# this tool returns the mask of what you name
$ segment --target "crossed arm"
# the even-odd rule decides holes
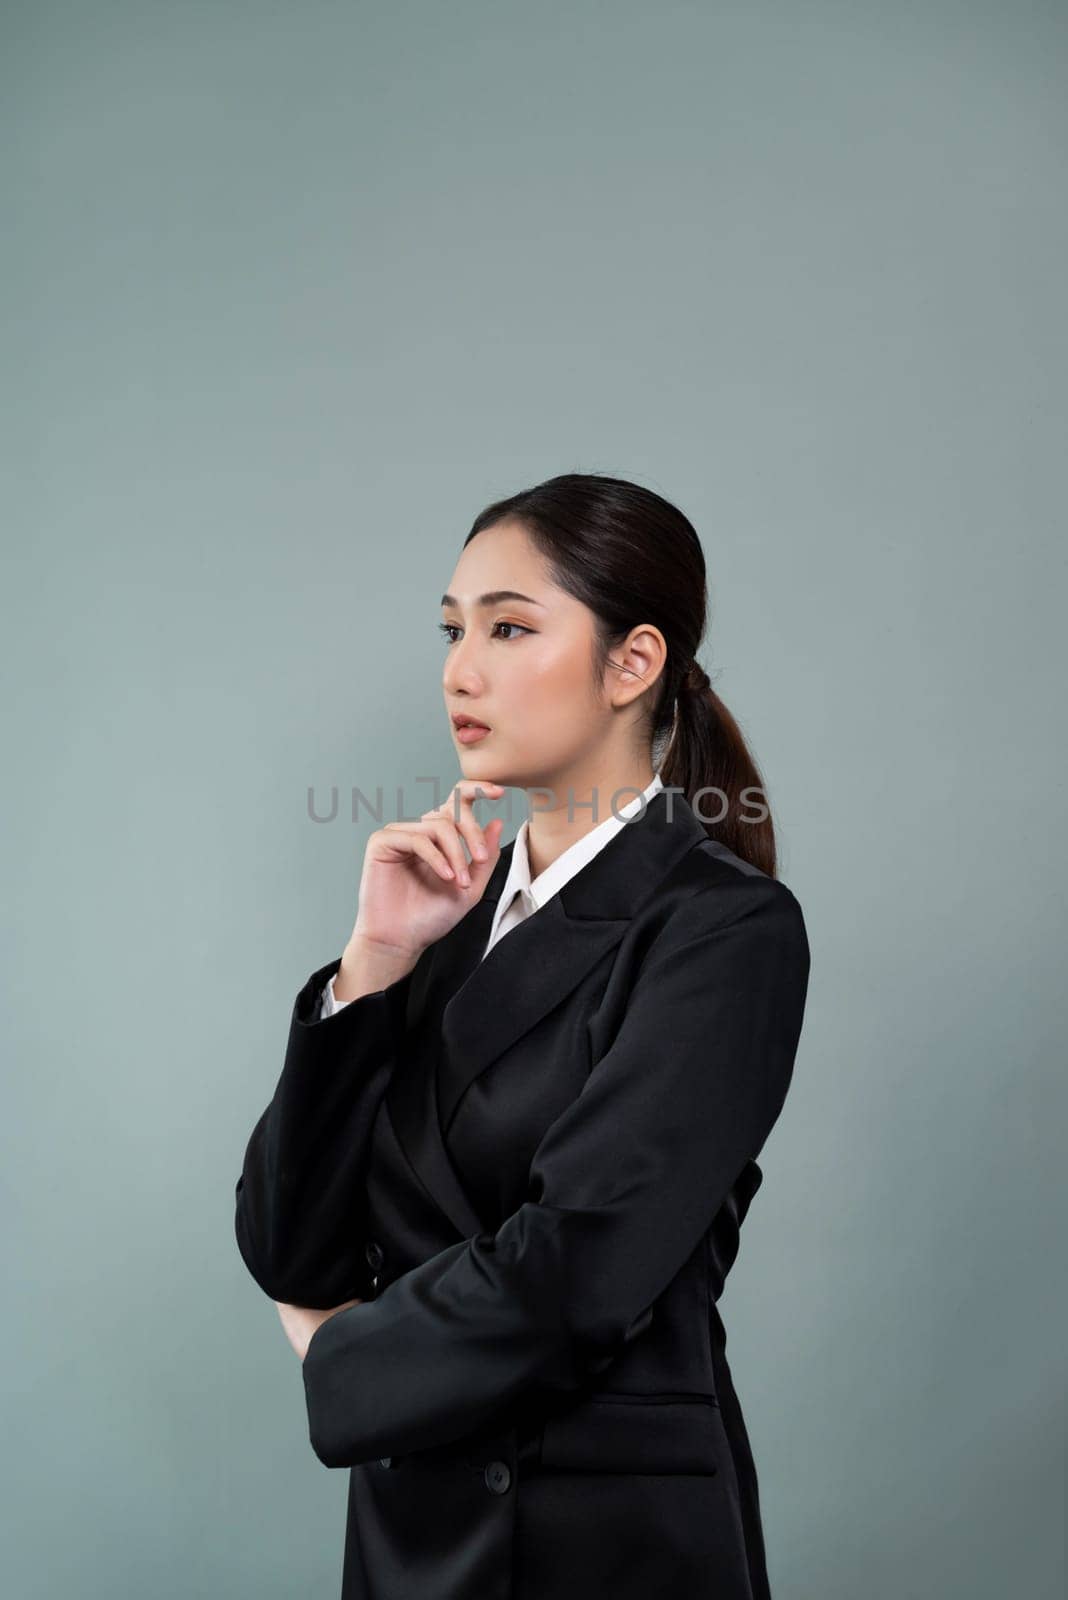
[[[648,1327],[653,1303],[697,1246],[747,1160],[756,1158],[781,1109],[792,1073],[807,990],[809,951],[801,909],[788,888],[759,876],[700,892],[673,912],[642,964],[615,1039],[590,1072],[581,1092],[548,1128],[531,1162],[527,1200],[496,1231],[457,1243],[403,1274],[369,1300],[369,1270],[359,1254],[359,1215],[371,1129],[396,1049],[406,979],[355,1001],[338,1015],[317,1021],[320,988],[337,963],[314,974],[295,1006],[287,1064],[272,1104],[252,1134],[237,1194],[237,1238],[249,1271],[277,1306],[284,1330],[301,1359],[312,1447],[326,1466],[343,1466],[450,1442],[495,1416],[532,1383],[575,1390]]]
[[[527,1200],[497,1230],[454,1244],[392,1281],[376,1298],[325,1312],[305,1345],[302,1367],[312,1447],[325,1465],[342,1466],[450,1442],[497,1417],[531,1384],[578,1390],[648,1327],[655,1301],[696,1248],[746,1161],[757,1156],[784,1102],[800,1033],[810,956],[800,907],[784,885],[761,877],[696,895],[674,913],[645,959],[615,1038],[588,1076],[581,1092],[547,1130],[531,1162]]]

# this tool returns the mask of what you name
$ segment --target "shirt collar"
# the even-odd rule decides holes
[[[526,911],[531,914],[538,909],[603,848],[639,809],[664,787],[660,776],[657,772],[644,791],[604,819],[570,846],[540,874],[531,881],[527,848],[528,818],[524,820],[517,832],[508,874],[497,905],[489,938],[492,944],[499,924],[517,891],[521,893]]]

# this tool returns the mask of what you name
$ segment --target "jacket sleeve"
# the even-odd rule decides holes
[[[674,911],[643,960],[616,1036],[590,1072],[579,1095],[548,1128],[531,1162],[527,1200],[496,1230],[450,1246],[385,1286],[376,1298],[327,1318],[311,1337],[302,1368],[312,1448],[326,1466],[344,1466],[445,1444],[500,1420],[500,1414],[532,1384],[577,1390],[649,1325],[653,1303],[694,1251],[747,1160],[757,1156],[784,1103],[799,1040],[809,972],[809,948],[800,905],[780,881],[756,876],[698,893]]]
[[[393,1066],[411,972],[382,989],[357,998],[332,1015],[321,1015],[323,983],[340,969],[341,957],[314,972],[295,997],[282,1072],[271,1101],[251,1131],[235,1193],[235,1230],[239,1251],[253,1279],[274,1300],[316,1308],[330,1308],[345,1300],[373,1295],[370,1272],[359,1247],[366,1230],[361,1224],[365,1204],[364,1184],[372,1127]]]

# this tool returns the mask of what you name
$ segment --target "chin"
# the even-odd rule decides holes
[[[503,767],[499,759],[490,758],[488,751],[483,756],[475,750],[460,750],[460,766],[462,775],[466,780],[492,782],[508,787],[513,785],[513,779]]]

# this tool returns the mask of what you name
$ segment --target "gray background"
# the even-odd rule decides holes
[[[295,990],[347,937],[370,819],[314,824],[306,791],[383,785],[391,819],[431,804],[421,775],[459,776],[441,701],[438,603],[471,520],[484,502],[563,470],[637,478],[677,502],[700,528],[709,563],[713,618],[703,657],[763,764],[782,837],[782,875],[804,904],[814,954],[810,1002],[791,1100],[764,1153],[765,1176],[723,1304],[730,1353],[758,1459],[775,1600],[1059,1597],[1063,1554],[1063,1197],[1057,1194],[1064,1125],[1064,557],[1066,10],[1051,5],[310,3],[35,3],[2,8],[4,252],[4,1060],[2,1135],[5,1235],[3,1532],[6,1593],[17,1597],[333,1595],[339,1589],[346,1473],[327,1473],[308,1446],[299,1363],[235,1251],[232,1195],[247,1135],[274,1088]]]

